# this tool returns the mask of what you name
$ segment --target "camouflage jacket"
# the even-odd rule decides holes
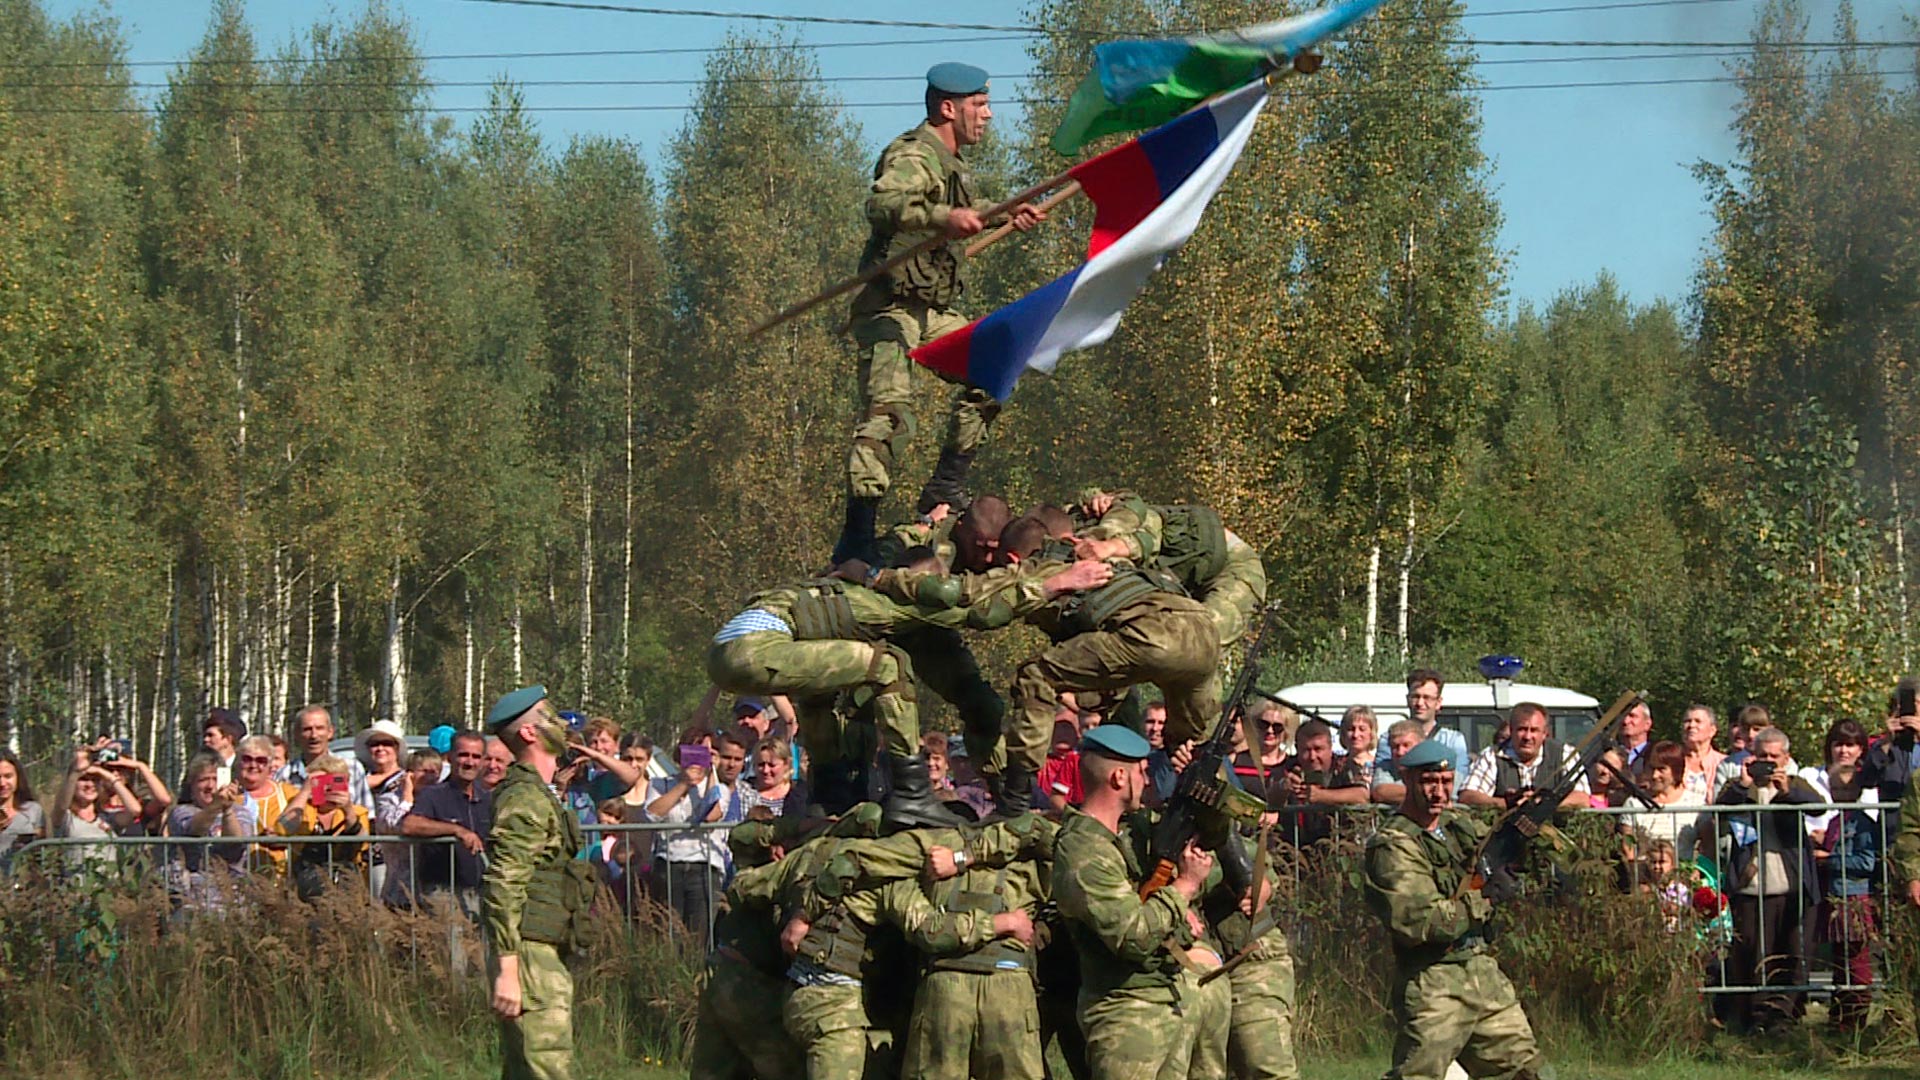
[[[892,140],[877,162],[865,209],[871,235],[861,257],[862,270],[887,260],[943,230],[953,208],[987,211],[991,204],[977,197],[966,162],[943,144],[932,126],[924,123]],[[958,241],[935,246],[871,282],[853,301],[855,316],[883,309],[902,300],[946,308],[964,292],[959,272],[963,248]]]
[[[1421,967],[1442,960],[1464,943],[1470,943],[1480,929],[1464,899],[1454,899],[1464,879],[1471,875],[1470,859],[1489,829],[1487,824],[1457,810],[1444,810],[1437,824],[1443,836],[1436,836],[1400,813],[1392,814],[1365,846],[1365,896],[1369,909],[1382,921],[1390,936],[1395,957],[1403,969]]]
[[[1079,957],[1083,1000],[1095,1000],[1116,990],[1173,986],[1182,969],[1169,947],[1184,949],[1194,944],[1185,899],[1175,888],[1161,888],[1143,901],[1137,891],[1145,879],[1146,837],[1140,829],[1129,827],[1117,836],[1094,818],[1072,807],[1067,809],[1055,841],[1052,892]]]

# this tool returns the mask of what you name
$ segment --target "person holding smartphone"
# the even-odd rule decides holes
[[[288,837],[364,837],[372,834],[367,809],[353,800],[348,761],[327,753],[309,762],[307,779],[279,818],[280,832]],[[357,876],[366,883],[368,843],[311,843],[295,845],[291,863],[297,891],[303,900],[315,900],[327,886]]]
[[[654,900],[675,914],[704,951],[711,943],[712,920],[726,866],[725,849],[714,837],[724,837],[718,830],[689,828],[657,837],[651,881]],[[644,820],[686,825],[721,822],[726,815],[729,789],[718,783],[713,773],[713,732],[697,724],[683,731],[673,755],[679,771],[675,777],[653,781],[654,798],[644,807]]]

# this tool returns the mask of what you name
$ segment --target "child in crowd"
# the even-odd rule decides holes
[[[1039,788],[1055,811],[1082,804],[1083,797],[1077,748],[1081,734],[1076,720],[1061,717],[1054,724],[1051,749],[1038,777]]]

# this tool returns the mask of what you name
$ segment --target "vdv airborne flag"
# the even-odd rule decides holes
[[[1076,89],[1050,145],[1063,156],[1072,156],[1086,143],[1100,136],[1138,130],[1160,124],[1207,98],[1239,86],[1288,61],[1373,13],[1385,0],[1347,0],[1292,17],[1228,31],[1175,38],[1115,41],[1095,46],[1093,68]]]

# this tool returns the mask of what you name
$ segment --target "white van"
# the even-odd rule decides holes
[[[1409,716],[1406,700],[1407,691],[1404,683],[1351,683],[1319,682],[1294,685],[1279,691],[1278,696],[1312,711],[1337,728],[1344,710],[1355,705],[1368,705],[1379,719],[1380,736],[1384,740],[1387,726]],[[1491,686],[1477,681],[1449,684],[1443,689],[1440,724],[1463,732],[1470,751],[1475,754],[1490,744],[1505,718],[1505,711],[1495,708]],[[1552,737],[1568,745],[1576,742],[1593,727],[1601,712],[1598,700],[1568,689],[1514,682],[1508,696],[1509,705],[1533,701],[1545,708],[1550,718]]]

